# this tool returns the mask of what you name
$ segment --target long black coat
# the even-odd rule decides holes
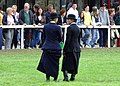
[[[66,40],[64,48],[64,52],[80,52],[81,51],[80,48],[80,28],[75,24],[71,24],[67,29]]]
[[[46,74],[47,75],[54,77],[57,77],[58,76],[59,66],[59,59],[61,56],[61,48],[59,43],[62,41],[61,34],[61,29],[58,25],[53,23],[48,23],[50,24],[46,24],[44,27],[43,32],[45,40],[45,41],[42,47],[43,52],[38,66],[37,69],[38,70]]]
[[[77,74],[79,61],[81,49],[80,48],[80,28],[75,24],[71,24],[67,29],[66,41],[65,44],[63,52],[64,52],[63,61],[62,67],[62,71],[68,71],[68,73]]]

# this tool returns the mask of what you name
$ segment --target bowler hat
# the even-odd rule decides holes
[[[57,13],[51,13],[50,15],[50,19],[54,19],[59,17]]]
[[[68,19],[70,19],[77,20],[75,15],[73,14],[69,14],[67,18]]]

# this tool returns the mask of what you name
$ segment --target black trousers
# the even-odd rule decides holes
[[[71,74],[77,74],[78,73],[78,69],[80,56],[80,52],[68,52],[64,53],[62,65],[62,71],[65,72],[66,71]]]
[[[108,38],[108,31],[105,27],[105,29],[99,29],[99,36],[100,34],[99,42],[99,46],[102,47],[106,47],[107,42]]]
[[[18,31],[16,30],[14,30],[14,34],[11,46],[11,50],[12,49],[14,45],[15,48],[17,48],[18,40],[17,41]]]

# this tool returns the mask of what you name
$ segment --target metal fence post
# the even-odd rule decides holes
[[[112,47],[111,46],[111,45],[110,41],[111,42],[110,40],[111,36],[110,38],[111,33],[110,29],[111,31],[111,27],[109,25],[108,27],[108,48]]]
[[[22,26],[21,31],[21,49],[24,49],[24,26]]]

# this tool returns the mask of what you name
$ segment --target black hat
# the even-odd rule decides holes
[[[67,18],[68,19],[72,19],[76,21],[77,20],[75,15],[73,14],[69,14]]]
[[[51,13],[50,15],[50,19],[54,19],[59,17],[57,13]]]

